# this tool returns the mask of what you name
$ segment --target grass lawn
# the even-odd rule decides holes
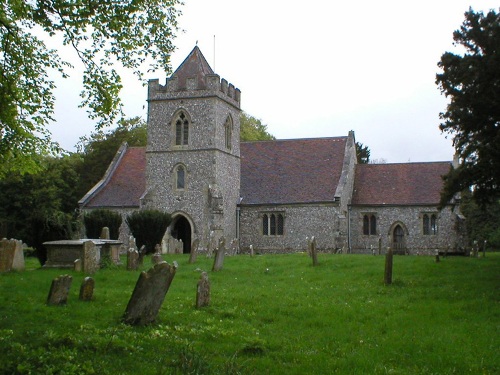
[[[500,253],[488,253],[486,258],[447,257],[435,264],[434,257],[414,256],[394,256],[393,285],[383,285],[384,256],[318,254],[319,266],[313,268],[311,259],[305,254],[226,257],[222,272],[210,272],[213,260],[200,255],[196,264],[188,264],[188,255],[164,255],[167,262],[178,261],[179,267],[155,324],[147,327],[132,327],[119,323],[139,275],[138,271],[126,271],[124,266],[104,269],[93,275],[95,282],[94,300],[86,303],[78,300],[79,288],[86,275],[68,270],[40,269],[34,259],[27,260],[27,271],[0,274],[0,373],[40,374],[399,374],[500,374]],[[73,275],[73,282],[67,306],[46,306],[46,300],[52,279],[63,274]],[[202,269],[208,271],[211,284],[211,306],[198,310],[194,308],[197,282]],[[151,267],[147,257],[143,270]]]

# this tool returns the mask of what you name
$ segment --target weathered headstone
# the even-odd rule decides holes
[[[191,250],[190,254],[189,263],[195,263],[196,261],[198,251],[199,243],[200,242],[198,238],[195,238],[192,242]]]
[[[130,248],[127,253],[127,270],[137,270],[138,268],[138,264],[139,254],[137,250],[133,248]]]
[[[218,271],[222,270],[223,266],[225,251],[225,239],[226,238],[222,237],[219,240],[219,244],[216,250],[212,271]]]
[[[61,275],[53,280],[50,288],[49,293],[47,300],[47,305],[63,305],[67,303],[68,296],[72,281],[72,276],[68,275]]]
[[[86,277],[83,281],[81,285],[80,290],[79,299],[83,301],[91,301],[93,297],[93,295],[95,283],[94,279],[90,277]]]
[[[207,257],[211,257],[213,253],[215,246],[216,248],[215,241],[215,232],[213,231],[211,231],[209,235],[209,237],[207,245]]]
[[[174,277],[177,269],[177,263],[175,262],[171,266],[167,262],[163,262],[156,265],[146,272],[144,270],[140,275],[126,309],[122,321],[127,324],[134,325],[146,325],[154,322]]]
[[[388,246],[385,260],[384,285],[388,285],[392,284],[392,279],[393,259],[393,255],[392,248]]]
[[[22,241],[16,240],[10,240],[15,242],[15,248],[13,261],[12,265],[12,269],[16,271],[24,271],[25,269],[25,261],[24,256],[23,245]]]
[[[82,272],[82,260],[80,259],[76,259],[74,262],[74,271],[77,272]]]
[[[250,257],[253,257],[254,255],[254,249],[252,243],[249,247],[250,255]]]
[[[4,238],[0,242],[0,272],[5,272],[13,270],[13,265],[16,249],[16,244],[14,240],[8,240]]]
[[[435,262],[438,263],[440,262],[440,258],[439,251],[437,248],[435,251]]]
[[[310,249],[312,260],[313,266],[317,266],[318,264],[317,252],[316,245],[316,240],[314,236],[312,236],[310,243]]]
[[[238,254],[239,250],[239,242],[237,238],[234,238],[231,242],[230,247],[231,251],[230,252],[231,255],[235,255]]]
[[[100,256],[99,251],[96,247],[93,241],[88,240],[83,243],[81,259],[82,259],[83,272],[88,274],[92,274],[96,272],[99,268]]]
[[[99,237],[100,239],[109,240],[110,238],[110,231],[108,227],[103,227],[101,231],[100,237]]]
[[[200,308],[204,307],[209,306],[210,300],[210,282],[208,278],[208,274],[206,272],[202,272],[200,279],[198,282],[197,287],[196,304],[196,308]]]

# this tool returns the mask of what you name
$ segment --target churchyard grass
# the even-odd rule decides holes
[[[155,324],[145,327],[124,326],[120,321],[139,275],[138,271],[127,271],[125,266],[104,268],[93,275],[95,282],[94,299],[90,302],[78,301],[79,288],[86,275],[69,270],[40,269],[32,258],[27,260],[27,271],[0,274],[0,372],[26,374],[290,374],[498,374],[500,370],[500,300],[500,253],[488,253],[485,258],[447,257],[436,263],[434,257],[412,256],[394,256],[393,285],[384,286],[384,256],[318,254],[318,266],[313,268],[311,258],[303,253],[289,255],[241,256],[226,257],[222,271],[211,272],[213,261],[200,254],[196,263],[188,264],[189,255],[163,255],[166,262],[178,261],[179,267]],[[47,306],[46,301],[52,278],[67,273],[74,278],[66,306]],[[202,269],[207,271],[211,284],[211,305],[203,309],[195,310],[196,287]],[[150,259],[146,258],[143,271],[151,267]]]

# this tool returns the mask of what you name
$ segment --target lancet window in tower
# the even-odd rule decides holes
[[[185,180],[185,168],[181,165],[180,165],[176,168],[175,177],[175,185],[177,190],[184,190],[186,181]]]
[[[232,135],[232,120],[230,116],[227,117],[224,127],[225,133],[225,145],[226,149],[231,149],[232,145],[231,141]]]
[[[183,111],[181,111],[176,118],[174,124],[175,122],[175,145],[188,145],[189,133],[189,121],[186,115]]]

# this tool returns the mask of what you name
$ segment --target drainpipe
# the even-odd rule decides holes
[[[240,236],[240,207],[237,207],[236,210],[236,238],[239,242]]]

